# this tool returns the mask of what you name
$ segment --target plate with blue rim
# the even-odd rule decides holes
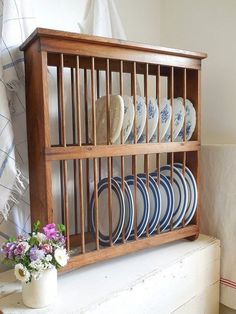
[[[191,101],[187,99],[185,101],[186,119],[186,139],[188,142],[191,138],[196,126],[196,112],[194,107]],[[184,141],[184,126],[179,133],[176,139],[178,142]],[[179,99],[183,104],[183,98],[181,97],[176,98]]]
[[[180,226],[187,210],[188,202],[188,190],[185,178],[184,177],[177,167],[173,167],[173,182],[172,187],[173,187],[175,203],[174,207],[173,220],[172,219],[173,225],[173,229],[175,229],[179,226]],[[169,165],[165,165],[160,168],[160,170],[161,174],[165,175],[170,181],[171,177],[171,166]]]
[[[174,192],[170,182],[167,177],[162,174],[160,174],[160,186],[159,186],[161,197],[161,203],[160,224],[160,231],[163,232],[168,227],[170,222],[173,215],[174,207]],[[157,183],[158,178],[158,174],[157,172],[153,172],[149,174]]]
[[[188,190],[188,203],[187,210],[185,216],[185,225],[189,224],[191,221],[195,213],[197,206],[198,198],[198,194],[196,181],[194,176],[190,170],[186,165],[185,168],[185,177],[184,175],[187,184]],[[180,170],[181,172],[183,168],[183,164],[179,163],[174,163],[174,166]]]
[[[157,184],[153,178],[149,175],[149,188],[148,193],[149,191],[150,209],[150,213],[149,217],[148,226],[149,234],[151,235],[156,229],[160,218],[161,212],[161,197],[160,190]],[[145,185],[147,186],[147,177],[145,173],[142,173],[138,174],[138,177],[142,179]]]
[[[171,120],[172,109],[170,105],[170,101],[166,98],[163,98],[160,104],[159,113],[160,111],[160,139],[161,141],[164,137],[169,127]],[[150,142],[154,143],[158,142],[158,132],[156,131],[154,131],[154,133],[150,141]]]
[[[124,237],[126,241],[129,237],[132,230],[134,218],[134,209],[133,198],[132,193],[127,182],[124,179],[124,192],[125,210],[125,217],[124,221],[125,231],[125,235]],[[119,186],[122,187],[122,179],[119,177],[115,177],[113,178],[117,183],[118,181]],[[122,240],[122,234],[119,238],[119,242],[123,241]]]
[[[143,234],[145,230],[149,220],[150,208],[150,203],[148,191],[145,185],[142,180],[142,179],[137,176],[136,175],[137,181],[137,194],[136,192],[137,199],[137,203],[136,201],[135,203],[134,195],[134,191],[135,179],[133,175],[129,175],[125,177],[125,180],[129,186],[131,190],[133,196],[134,204],[136,203],[137,217],[137,237],[139,237]],[[129,238],[130,239],[134,239],[134,224]]]
[[[149,97],[148,100],[148,114],[147,112],[148,120],[148,142],[149,142],[153,135],[157,127],[159,114],[157,103],[157,100],[152,97]],[[145,143],[146,141],[146,128],[144,128],[143,132],[138,142],[141,143]]]
[[[172,110],[173,118],[173,141],[175,140],[182,128],[184,123],[185,113],[185,109],[180,99],[174,98],[173,101],[173,106]],[[163,137],[163,142],[170,142],[171,140],[171,125],[170,125],[166,133],[164,139]]]
[[[137,143],[140,138],[143,132],[145,126],[146,120],[146,107],[145,100],[142,96],[138,96],[137,94],[136,99],[136,139]],[[129,143],[134,143],[134,132],[133,127],[130,133],[126,142]],[[133,102],[133,98],[132,96],[132,100]]]
[[[104,178],[98,182],[98,217],[99,241],[101,245],[105,246],[109,246],[109,225],[108,202],[108,190],[109,186],[108,182],[108,178]],[[112,178],[111,179],[112,203],[112,243],[115,243],[119,238],[124,224],[125,212],[125,206],[124,197],[122,191],[118,182]],[[91,224],[93,232],[96,233],[96,227],[95,220],[96,216],[95,203],[95,196],[93,191],[90,204],[91,216]]]

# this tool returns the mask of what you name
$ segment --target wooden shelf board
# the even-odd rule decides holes
[[[55,147],[45,148],[45,156],[46,160],[50,161],[57,160],[70,160],[77,159],[94,158],[107,157],[124,156],[137,155],[174,152],[200,151],[200,143],[197,141],[188,141],[190,142],[175,143],[177,142],[166,143],[132,144],[115,145],[79,146]]]

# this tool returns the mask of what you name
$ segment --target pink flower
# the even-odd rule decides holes
[[[56,228],[56,226],[53,222],[52,224],[48,224],[44,227],[43,228],[44,234],[46,235],[47,239],[52,239],[56,237],[57,233]]]
[[[49,244],[43,244],[41,247],[41,249],[46,253],[44,254],[52,253],[52,246]]]

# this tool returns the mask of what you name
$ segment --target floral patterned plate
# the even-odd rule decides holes
[[[161,141],[164,137],[169,127],[171,119],[172,108],[171,108],[169,100],[167,98],[163,98],[161,102],[159,110],[160,112],[160,139]],[[154,131],[154,133],[150,141],[154,143],[158,141],[158,136],[157,132]]]
[[[173,129],[173,140],[175,140],[183,126],[184,123],[185,111],[183,104],[180,99],[175,98],[174,100],[173,98],[173,118],[174,122]],[[163,142],[167,142],[171,141],[171,127],[170,124],[166,134],[163,140]]]
[[[140,138],[143,132],[145,126],[146,120],[146,106],[144,98],[140,96],[136,96],[136,137],[137,143]],[[133,127],[127,140],[127,143],[133,143],[134,141],[134,132]],[[132,99],[133,101],[133,96]]]
[[[192,103],[190,100],[186,99],[186,135],[186,139],[188,142],[191,138],[196,126],[196,112]],[[184,126],[179,133],[176,139],[178,142],[184,141]],[[176,98],[179,99],[183,104],[183,98],[181,97]]]
[[[158,122],[159,110],[158,112],[157,100],[152,97],[151,96],[148,100],[148,141],[150,141],[157,127]],[[146,128],[144,128],[143,132],[139,140],[140,143],[145,143],[146,141]]]

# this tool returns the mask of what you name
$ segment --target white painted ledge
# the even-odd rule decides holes
[[[89,313],[104,314],[134,314],[150,313],[167,314],[173,313],[178,314],[219,314],[220,242],[216,238],[201,235],[198,240],[191,242],[184,240],[153,249],[149,249],[133,254],[90,266],[59,276],[59,295],[57,301],[53,306],[39,310],[32,310],[24,307],[21,300],[20,285],[15,279],[11,271],[0,274],[0,308],[3,314],[21,314],[26,313],[55,314]]]

